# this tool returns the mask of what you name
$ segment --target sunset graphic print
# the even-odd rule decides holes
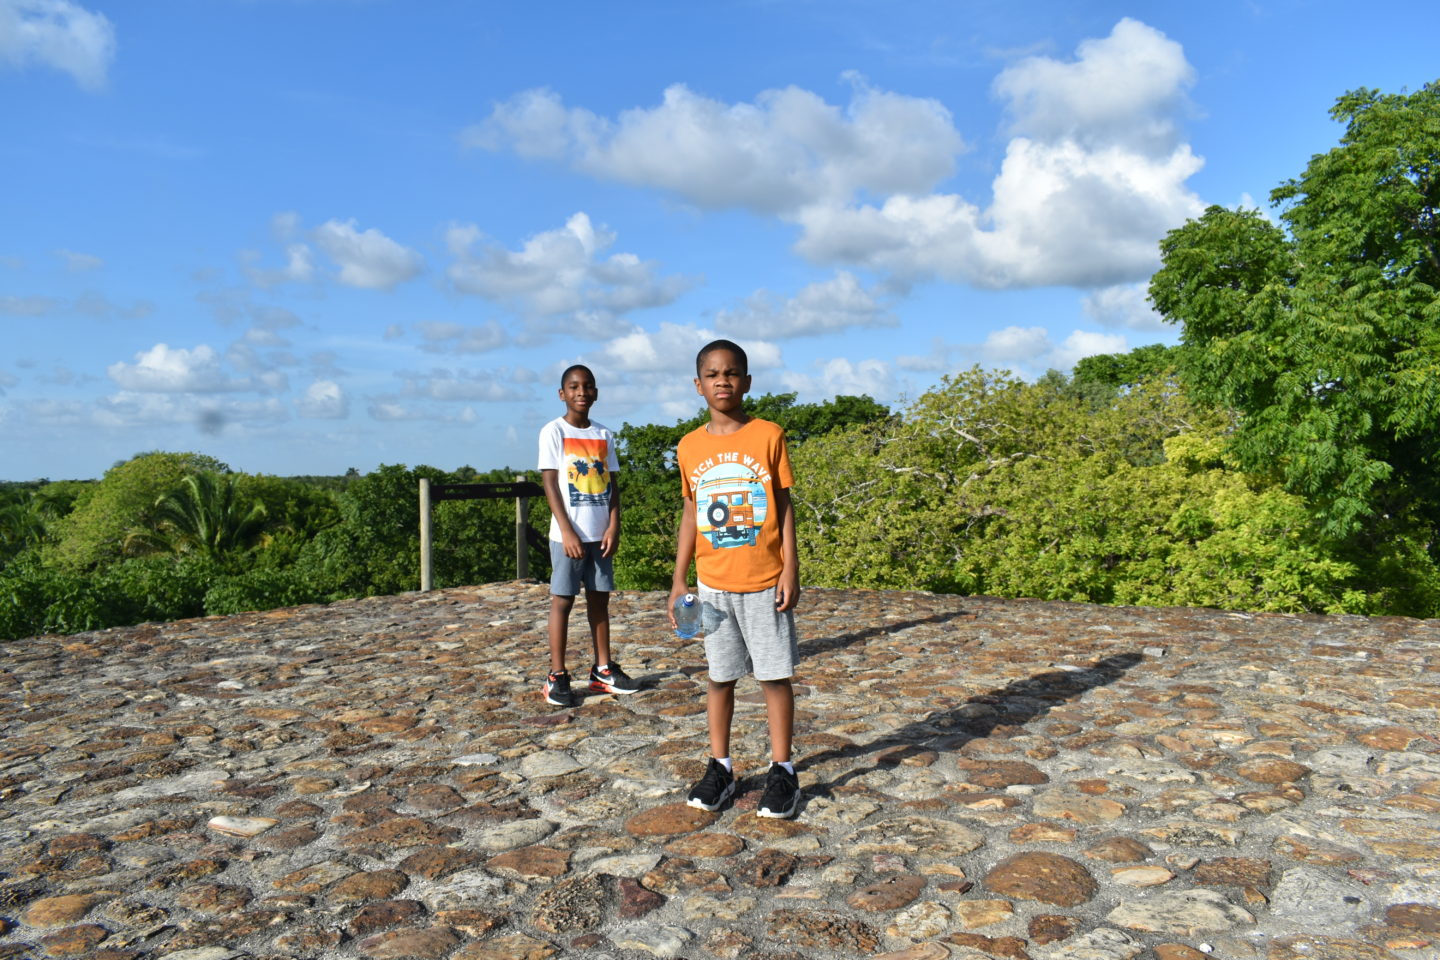
[[[606,439],[565,437],[563,441],[563,451],[570,505],[609,503],[609,474],[605,464],[608,458],[608,443]]]

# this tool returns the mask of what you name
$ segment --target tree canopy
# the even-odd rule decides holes
[[[1215,207],[1169,234],[1162,243],[1163,268],[1151,279],[1150,300],[1167,319],[1184,325],[1180,368],[1198,400],[1230,407],[1240,416],[1228,448],[1242,468],[1277,476],[1288,490],[1310,500],[1330,537],[1367,539],[1389,536],[1395,524],[1419,523],[1440,530],[1440,285],[1440,84],[1433,83],[1414,93],[1388,95],[1364,89],[1344,94],[1330,113],[1347,127],[1337,147],[1313,157],[1303,174],[1272,191],[1281,225],[1269,223],[1259,212]]]

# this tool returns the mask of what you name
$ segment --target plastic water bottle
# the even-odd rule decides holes
[[[676,599],[673,609],[676,625],[675,632],[677,636],[683,639],[689,639],[694,637],[700,632],[702,611],[702,603],[696,595],[688,593]]]

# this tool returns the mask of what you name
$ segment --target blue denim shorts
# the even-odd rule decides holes
[[[550,593],[556,596],[574,597],[578,594],[582,585],[588,591],[611,593],[614,589],[613,557],[601,557],[600,541],[582,542],[584,557],[577,559],[569,557],[565,554],[562,541],[549,540],[552,567]]]

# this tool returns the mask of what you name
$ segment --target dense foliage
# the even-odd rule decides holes
[[[369,475],[316,480],[235,473],[209,457],[191,453],[148,453],[116,465],[97,483],[12,484],[0,489],[0,639],[47,632],[68,632],[145,621],[230,613],[416,589],[418,585],[418,479],[423,476],[437,482],[509,482],[515,474],[507,470],[481,474],[467,467],[452,474],[426,467],[383,466]],[[511,500],[440,502],[433,509],[435,581],[442,586],[514,577],[514,506]],[[532,522],[542,529],[549,517],[541,501]]]
[[[1412,94],[1386,95],[1363,89],[1341,96],[1331,113],[1347,127],[1338,147],[1313,157],[1302,176],[1272,191],[1282,225],[1273,225],[1257,212],[1214,207],[1164,238],[1163,267],[1153,278],[1149,292],[1158,311],[1183,327],[1182,372],[1198,400],[1233,409],[1239,416],[1226,450],[1244,469],[1272,474],[1313,507],[1328,536],[1351,539],[1353,549],[1384,550],[1384,542],[1419,534],[1433,543],[1440,526],[1440,200],[1440,82]]]

